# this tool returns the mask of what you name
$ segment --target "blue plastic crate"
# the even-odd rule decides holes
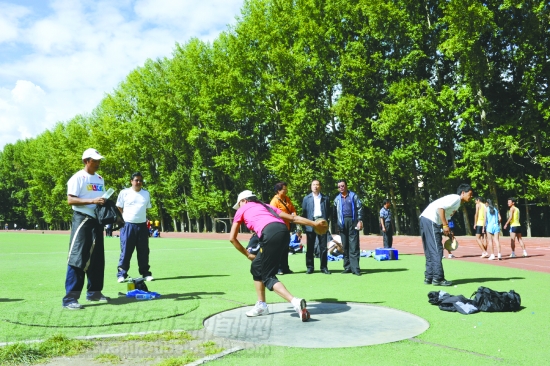
[[[398,260],[398,250],[393,248],[376,248],[375,251],[375,255],[385,255],[387,256],[389,260]]]

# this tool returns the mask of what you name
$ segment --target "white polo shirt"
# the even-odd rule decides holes
[[[104,193],[104,187],[105,187],[103,178],[97,174],[92,175],[88,173],[83,169],[74,174],[69,180],[67,184],[67,195],[71,195],[80,198],[84,198],[84,199],[101,197]],[[86,205],[73,205],[72,208],[74,210],[90,216],[96,218],[95,212],[96,204],[90,204]]]
[[[321,194],[315,195],[315,193],[312,193],[312,195],[314,203],[314,210],[313,217],[318,217],[322,216],[321,203]]]
[[[151,208],[150,193],[143,189],[137,192],[131,188],[126,188],[119,193],[116,205],[124,210],[122,215],[125,222],[133,223],[137,224],[146,222],[146,209]]]
[[[446,219],[449,220],[453,214],[457,211],[460,206],[461,202],[460,196],[456,194],[452,194],[440,198],[430,203],[422,213],[421,216],[426,218],[432,221],[437,224],[442,225],[440,217],[438,213],[438,209],[440,208],[444,209]]]

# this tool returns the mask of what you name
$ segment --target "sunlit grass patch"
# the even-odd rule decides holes
[[[179,341],[176,343],[184,343],[195,339],[193,336],[186,332],[167,331],[160,333],[152,333],[141,335],[130,335],[123,337],[123,341],[142,341],[146,342],[167,341]]]
[[[187,351],[185,351],[182,356],[178,357],[168,358],[159,363],[157,366],[178,366],[185,365],[197,360],[198,359],[197,355],[191,352]]]
[[[216,343],[212,341],[208,341],[200,345],[199,347],[201,347],[206,355],[211,355],[219,353],[223,351],[225,349],[221,347],[217,347]]]
[[[7,365],[32,364],[42,362],[49,358],[61,356],[74,356],[94,347],[92,342],[67,338],[63,335],[54,335],[43,342],[30,344],[18,343],[10,345],[0,348],[0,365]]]
[[[100,363],[106,363],[117,364],[121,362],[123,360],[118,355],[107,353],[103,353],[105,354],[100,354],[95,357],[94,356],[94,360]]]

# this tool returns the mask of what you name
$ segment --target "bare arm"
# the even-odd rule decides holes
[[[102,205],[105,203],[105,199],[101,197],[99,197],[91,199],[78,198],[78,197],[72,195],[68,195],[68,200],[67,198],[68,205],[73,206],[78,206],[92,204],[97,204]]]
[[[505,230],[512,219],[515,208],[516,207],[511,207],[509,213],[509,217],[504,226],[504,228]]]
[[[450,232],[449,226],[445,216],[445,210],[442,208],[438,208],[438,213],[440,217],[443,227],[443,231],[444,235],[449,236]]]
[[[383,232],[387,231],[386,230],[384,223],[384,218],[382,217],[380,217],[380,224]]]
[[[473,227],[475,229],[477,225],[477,222],[479,210],[479,205],[476,204],[476,210],[474,218],[474,222]]]
[[[248,253],[248,252],[242,245],[237,238],[240,223],[236,222],[234,222],[231,228],[229,240],[237,250],[247,257],[249,260],[253,260],[255,257],[255,255]]]
[[[311,220],[309,220],[303,217],[295,215],[290,215],[286,213],[280,211],[279,215],[282,219],[302,225],[305,225],[313,227],[321,227],[328,226],[328,223],[318,222],[317,223]]]

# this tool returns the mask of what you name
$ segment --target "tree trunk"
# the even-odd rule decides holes
[[[216,227],[216,223],[215,218],[214,216],[210,216],[211,224],[212,228],[211,232],[215,233],[217,232]]]
[[[463,217],[465,225],[466,230],[466,234],[469,236],[473,235],[472,232],[472,227],[471,227],[467,211],[466,206],[463,205],[462,208]]]
[[[526,222],[526,229],[527,227],[526,235],[527,237],[531,237],[530,213],[529,208],[528,201],[529,200],[525,199],[525,204]],[[526,195],[526,190],[524,185],[523,189],[524,191],[524,195]]]
[[[392,203],[394,215],[393,214],[393,219],[395,227],[395,233],[397,236],[401,232],[400,225],[399,217],[398,215],[397,206],[395,202],[395,196],[393,187],[390,187],[390,198]]]
[[[180,215],[180,219],[181,231],[183,234],[185,231],[185,219],[183,217],[183,211]]]
[[[178,232],[176,217],[172,217],[174,229],[174,232]]]
[[[415,177],[413,178],[414,190],[414,201],[415,205],[414,206],[416,215],[415,216],[410,218],[411,227],[411,231],[413,231],[419,234],[420,223],[419,223],[421,212],[420,213],[420,208],[418,206],[419,198],[420,194],[419,189],[418,175],[417,177],[415,173]]]

